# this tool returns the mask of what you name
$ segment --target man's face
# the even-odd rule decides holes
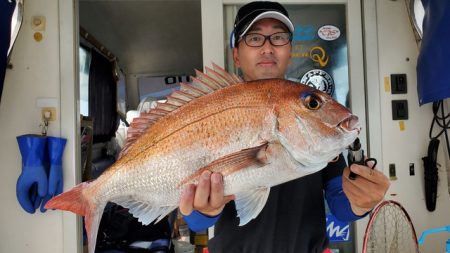
[[[272,46],[268,40],[266,40],[264,45],[260,47],[248,47],[242,39],[238,45],[238,47],[233,48],[233,58],[235,65],[241,69],[244,76],[244,80],[249,81],[261,79],[276,78],[284,78],[291,56],[291,42],[283,46]],[[279,32],[286,32],[287,30],[283,23],[275,19],[262,19],[254,24],[247,33],[259,33],[267,36]]]

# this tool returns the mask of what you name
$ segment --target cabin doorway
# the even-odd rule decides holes
[[[78,4],[79,36],[79,94],[81,160],[83,182],[94,179],[114,163],[125,141],[129,124],[141,112],[148,110],[154,102],[162,99],[174,89],[178,89],[180,81],[189,82],[189,76],[194,74],[194,69],[202,69],[203,64],[202,59],[201,8],[200,0],[134,0],[80,0]],[[109,203],[105,209],[97,237],[97,252],[143,252],[153,252],[149,242],[168,239],[170,245],[172,220],[166,219],[155,225],[143,226],[122,207]],[[167,247],[167,251],[157,252],[173,252],[173,247]],[[83,231],[84,245],[86,246],[86,235]],[[138,241],[147,243],[136,245]]]

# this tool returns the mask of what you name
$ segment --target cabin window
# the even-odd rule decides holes
[[[89,72],[91,56],[90,51],[84,47],[82,45],[79,49],[79,71],[80,69],[79,78],[80,100],[80,114],[84,116],[89,116]]]

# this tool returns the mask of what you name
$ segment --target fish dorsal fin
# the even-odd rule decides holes
[[[261,187],[248,191],[235,194],[235,202],[237,214],[240,220],[239,226],[242,226],[246,224],[251,220],[257,217],[265,205],[267,201],[270,191],[270,187]]]
[[[145,113],[141,113],[139,117],[135,118],[130,125],[127,132],[127,139],[119,155],[119,158],[125,155],[134,142],[152,125],[161,118],[181,107],[194,99],[231,85],[243,82],[238,76],[229,73],[217,65],[213,63],[213,69],[206,67],[206,74],[196,70],[196,77],[191,77],[193,83],[180,83],[180,90],[173,91],[167,98],[165,102],[158,102],[154,108]]]
[[[148,225],[154,221],[158,222],[162,220],[164,217],[177,208],[177,206],[163,206],[159,207],[155,206],[152,206],[148,203],[142,201],[138,201],[132,197],[130,198],[123,198],[113,201],[117,204],[129,209],[128,211],[144,225]]]

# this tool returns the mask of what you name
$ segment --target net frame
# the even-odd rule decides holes
[[[402,253],[406,252],[411,253],[415,252],[419,253],[419,250],[416,232],[411,219],[404,207],[398,202],[391,200],[385,200],[376,207],[372,212],[364,235],[363,246],[363,253]],[[387,230],[392,227],[395,229],[393,234],[392,230]]]

